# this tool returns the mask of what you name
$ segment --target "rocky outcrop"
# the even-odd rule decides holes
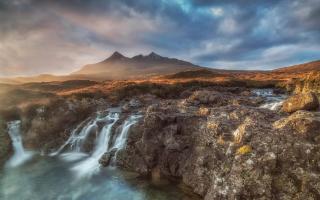
[[[309,133],[309,129],[319,130],[318,115],[307,112],[303,114],[296,113],[291,116],[282,115],[275,112],[250,106],[235,105],[221,106],[208,106],[215,101],[203,98],[207,105],[205,114],[198,113],[193,105],[186,105],[179,102],[163,101],[148,108],[145,114],[144,120],[132,127],[125,149],[118,153],[116,162],[119,166],[145,174],[155,174],[179,178],[185,184],[191,187],[194,192],[202,196],[207,200],[219,199],[319,199],[320,195],[320,168],[318,162],[320,158],[320,145],[318,141],[316,131]],[[178,105],[184,106],[182,110]]]
[[[298,78],[294,79],[287,83],[287,89],[295,93],[302,93],[311,92],[320,93],[320,72],[309,72],[304,78],[300,79]]]
[[[112,150],[107,152],[99,159],[99,163],[103,166],[105,167],[109,165],[111,163],[112,159],[114,156],[117,150],[118,149],[114,149]]]
[[[36,105],[31,107],[22,114],[22,119],[23,125],[22,125],[24,136],[25,147],[31,149],[39,149],[45,152],[50,152],[55,150],[65,142],[68,138],[73,129],[83,122],[89,120],[91,115],[95,112],[97,108],[102,107],[106,103],[90,99],[83,99],[79,100],[71,99],[60,99],[56,100],[53,100],[45,106]],[[95,137],[94,135],[93,138],[89,138],[84,148],[90,150],[94,143]]]
[[[281,129],[304,137],[305,138],[319,142],[320,142],[320,114],[318,111],[317,113],[313,112],[302,111],[298,111],[287,117],[275,122],[273,126],[277,129]]]
[[[12,151],[11,141],[9,136],[6,130],[6,127],[4,122],[3,122],[0,117],[0,168],[2,167],[4,162],[8,159]]]
[[[234,93],[226,92],[222,92],[206,90],[200,90],[192,93],[192,95],[185,101],[190,105],[196,105],[194,106],[201,105],[219,106],[234,105],[239,105],[256,106],[260,105],[263,101],[263,99],[259,97],[254,97],[248,98],[248,91],[244,91],[239,94],[241,95],[235,95]]]
[[[307,93],[297,94],[290,97],[285,101],[284,102],[282,106],[282,111],[290,113],[300,110],[317,110],[319,106],[319,102],[317,96],[316,97],[315,93],[309,92]]]

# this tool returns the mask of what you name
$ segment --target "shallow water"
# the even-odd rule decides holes
[[[89,177],[79,179],[70,169],[74,163],[70,162],[66,162],[58,158],[37,156],[26,164],[13,168],[6,167],[0,170],[0,199],[3,200],[175,200],[180,199],[182,200],[195,199],[195,197],[183,192],[177,185],[165,181],[154,183],[151,180],[139,178],[135,173],[124,172],[114,168],[104,168],[99,174]]]
[[[259,107],[275,111],[279,109],[282,105],[284,101],[287,97],[287,95],[283,94],[274,94],[274,93],[273,89],[254,89],[252,92],[256,95],[265,98],[266,102]]]

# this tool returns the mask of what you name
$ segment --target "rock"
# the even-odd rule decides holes
[[[0,119],[0,168],[2,167],[4,163],[10,156],[12,152],[12,150],[11,141],[9,136],[6,130],[5,122]]]
[[[314,140],[306,140],[299,138],[298,131],[300,135],[306,134],[316,138],[316,133],[318,121],[316,113],[306,112],[298,116],[302,111],[297,112],[291,116],[287,116],[268,110],[242,105],[216,106],[209,109],[203,109],[203,114],[199,115],[199,111],[193,112],[181,112],[174,103],[162,103],[148,108],[143,121],[131,129],[133,134],[129,135],[127,147],[118,155],[121,161],[117,162],[121,167],[157,177],[160,175],[180,178],[184,184],[192,188],[194,192],[202,196],[205,200],[220,199],[305,199],[303,198],[316,199],[320,196],[320,184],[314,184],[320,181],[320,164],[316,161],[320,160],[320,144]],[[305,128],[298,129],[296,133],[293,129],[295,123],[304,124]],[[200,95],[199,102],[210,102],[209,98]],[[297,117],[300,121],[294,122]],[[309,128],[313,126],[314,132]],[[187,111],[189,105],[185,105]]]
[[[319,102],[316,95],[314,93],[310,92],[307,93],[297,94],[288,98],[283,104],[282,107],[282,111],[289,113],[291,113],[300,110],[314,110],[318,109],[319,105]]]
[[[186,100],[187,106],[190,105],[196,106],[201,105],[219,106],[234,105],[241,105],[256,106],[260,105],[263,101],[263,98],[259,97],[249,97],[250,92],[246,91],[243,92],[239,94],[235,94],[228,92],[223,92],[204,90],[199,90],[201,91],[196,91]]]
[[[314,71],[309,73],[301,79],[298,78],[290,80],[287,84],[287,90],[291,91],[295,93],[302,93],[311,92],[320,93],[320,72],[318,71]]]
[[[302,136],[309,139],[313,140],[318,138],[319,142],[320,140],[320,131],[319,133],[320,127],[320,113],[318,112],[298,111],[287,117],[281,119],[275,122],[274,125],[275,128],[280,129],[291,130],[293,134],[301,135]]]
[[[128,111],[134,109],[136,109],[142,106],[142,104],[140,100],[134,98],[132,99],[127,103],[122,106],[122,110],[124,111]]]
[[[99,163],[103,166],[105,167],[109,165],[117,150],[118,149],[112,149],[112,150],[105,153],[104,154],[99,160]]]

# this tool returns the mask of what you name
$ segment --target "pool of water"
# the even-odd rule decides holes
[[[163,180],[155,182],[145,178],[140,178],[137,174],[118,170],[115,168],[106,168],[101,170],[99,174],[94,175],[90,177],[84,177],[80,178],[70,170],[75,163],[64,161],[57,157],[35,156],[32,160],[22,165],[15,167],[5,167],[0,170],[0,199],[3,200],[181,200],[189,200],[200,199],[183,190],[177,184]]]

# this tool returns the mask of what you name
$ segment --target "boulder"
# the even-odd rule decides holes
[[[273,124],[276,129],[284,129],[288,131],[292,131],[291,133],[299,135],[312,140],[319,138],[318,139],[320,142],[320,113],[318,112],[298,111],[289,116],[281,119],[277,121]]]
[[[118,149],[112,149],[112,150],[105,153],[104,154],[99,160],[99,163],[103,166],[105,167],[109,165],[117,150]]]
[[[308,110],[310,111],[318,109],[319,105],[319,102],[317,97],[314,93],[310,92],[307,93],[297,94],[290,97],[286,100],[284,102],[282,106],[282,111],[289,113],[292,113],[299,110]]]

